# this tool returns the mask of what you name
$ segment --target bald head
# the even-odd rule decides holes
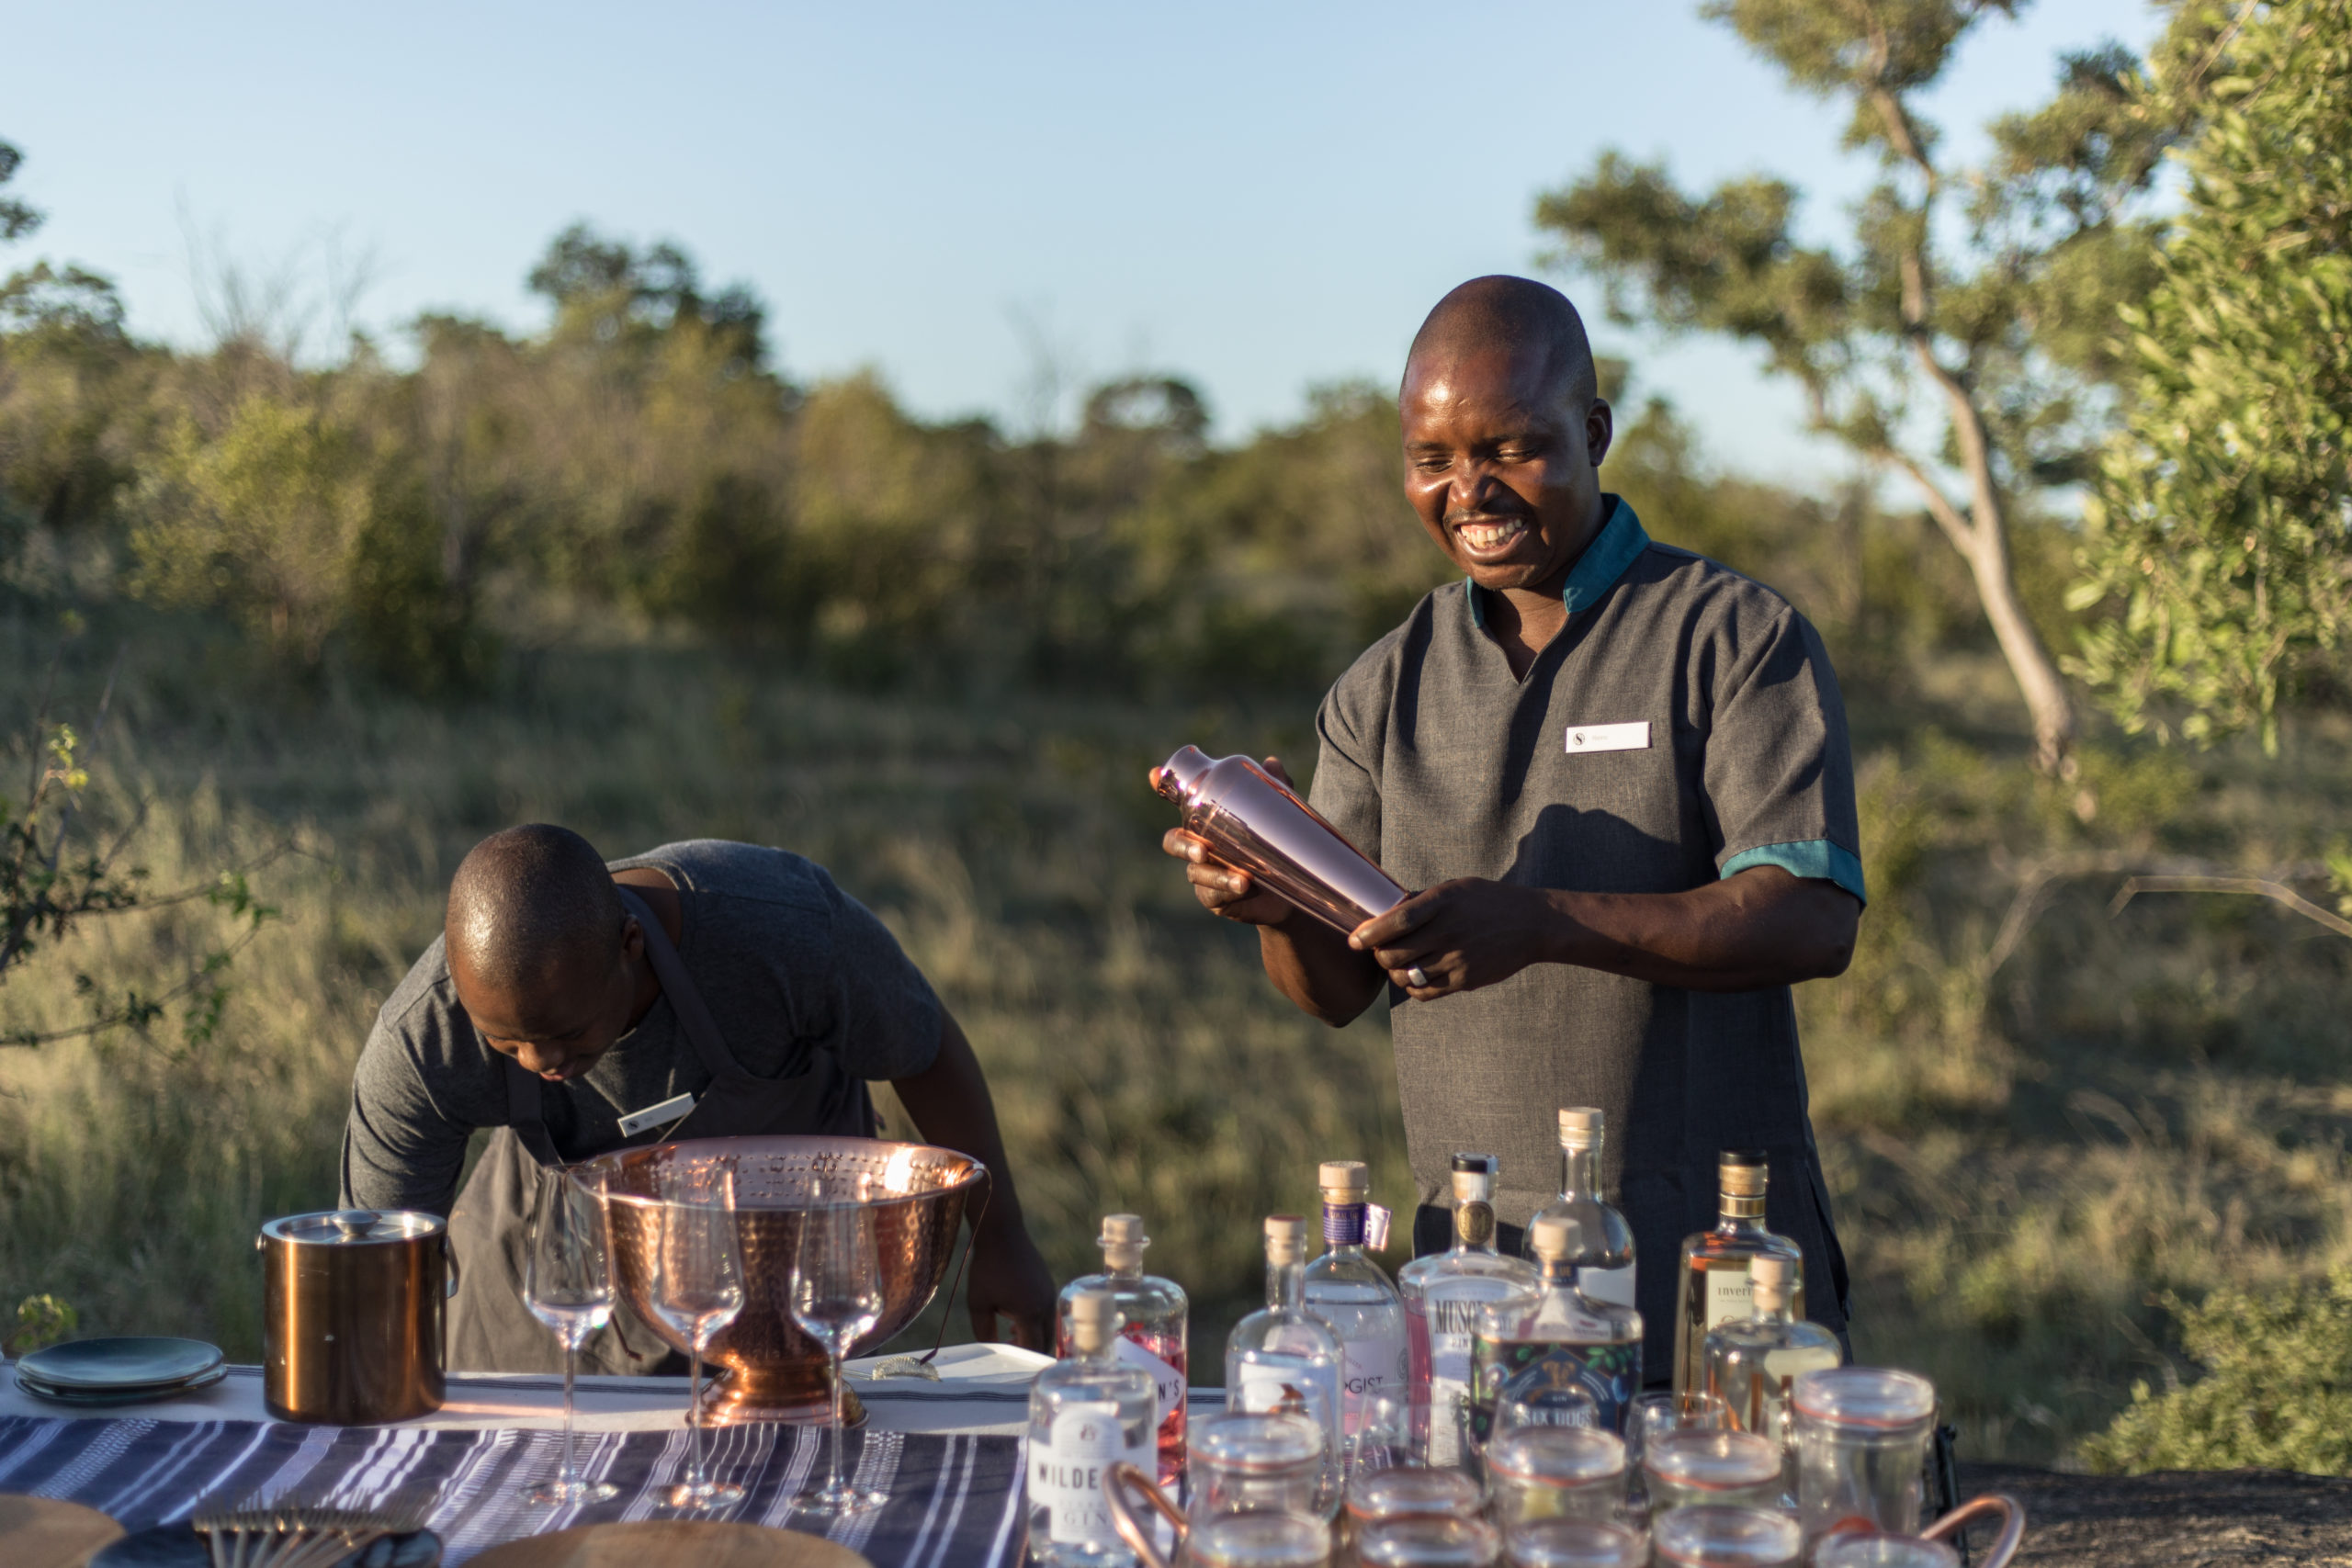
[[[621,952],[626,915],[600,853],[579,834],[553,825],[531,824],[501,830],[480,842],[462,862],[450,886],[445,926],[451,964],[469,983],[510,995],[535,996],[544,988],[612,963]]]
[[[1501,353],[1514,361],[1530,359],[1540,364],[1541,385],[1580,415],[1598,397],[1597,374],[1588,335],[1577,310],[1563,293],[1539,281],[1506,275],[1493,275],[1470,280],[1451,290],[1430,313],[1414,338],[1405,373],[1409,382],[1417,367],[1455,363],[1480,355]]]

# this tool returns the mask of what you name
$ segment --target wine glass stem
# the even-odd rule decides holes
[[[574,1426],[575,1407],[574,1381],[577,1360],[577,1347],[567,1346],[565,1360],[564,1389],[564,1445],[562,1483],[567,1491],[577,1485],[579,1480],[574,1455]]]
[[[831,1426],[831,1478],[828,1490],[838,1491],[843,1487],[842,1453],[844,1410],[842,1396],[842,1358],[837,1346],[831,1354],[832,1419]]]
[[[702,1348],[698,1336],[692,1343],[690,1379],[691,1398],[689,1416],[690,1433],[690,1461],[686,1483],[689,1490],[698,1490],[703,1484]]]

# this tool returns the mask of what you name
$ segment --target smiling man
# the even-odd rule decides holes
[[[557,826],[527,825],[492,835],[467,855],[451,884],[444,930],[382,1008],[358,1062],[343,1155],[343,1205],[447,1213],[461,1267],[450,1323],[450,1365],[478,1371],[560,1368],[556,1341],[519,1302],[526,1224],[538,1171],[626,1146],[676,1138],[794,1134],[873,1135],[869,1081],[888,1080],[924,1139],[978,1157],[995,1179],[970,1265],[969,1305],[976,1335],[992,1339],[1002,1316],[1018,1344],[1047,1349],[1054,1281],[1025,1232],[985,1079],[963,1032],[885,927],[811,862],[779,850],[717,840],[683,841],[608,865],[582,837]],[[669,1371],[667,1350],[645,1325],[619,1314],[582,1358],[593,1371]],[[461,1193],[458,1185],[471,1133],[493,1131]]]
[[[1338,1026],[1387,990],[1409,1155],[1419,1189],[1417,1250],[1443,1246],[1450,1155],[1474,1149],[1501,1156],[1498,1214],[1519,1224],[1553,1194],[1555,1108],[1592,1104],[1607,1112],[1609,1179],[1635,1232],[1650,1381],[1669,1375],[1679,1243],[1714,1222],[1717,1153],[1749,1146],[1770,1152],[1769,1224],[1804,1247],[1808,1316],[1841,1329],[1848,1287],[1809,1122],[1790,985],[1846,968],[1863,901],[1850,759],[1842,705],[1826,654],[1810,625],[1772,591],[1702,558],[1651,540],[1629,506],[1599,486],[1613,428],[1581,321],[1566,298],[1539,282],[1495,276],[1462,285],[1438,304],[1413,342],[1400,393],[1406,492],[1423,526],[1465,578],[1433,592],[1343,674],[1322,704],[1311,804],[1414,895],[1344,938],[1216,861],[1181,831],[1167,838],[1205,907],[1259,928],[1266,973],[1300,1009]]]

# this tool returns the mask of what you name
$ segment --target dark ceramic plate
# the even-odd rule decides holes
[[[138,1385],[102,1390],[53,1387],[18,1370],[17,1384],[31,1396],[64,1405],[96,1406],[164,1401],[212,1386],[224,1379],[228,1369],[223,1364],[185,1381],[150,1385]]]
[[[187,1339],[161,1337],[105,1337],[65,1342],[27,1354],[17,1365],[48,1388],[69,1393],[94,1393],[184,1383],[223,1365],[222,1351],[210,1344]]]
[[[107,1546],[90,1560],[89,1568],[209,1568],[211,1561],[206,1539],[183,1523],[124,1536]],[[365,1552],[336,1568],[436,1568],[441,1557],[441,1540],[431,1530],[381,1540]]]

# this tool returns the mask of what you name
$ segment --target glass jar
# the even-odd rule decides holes
[[[1782,1503],[1781,1450],[1777,1444],[1760,1436],[1736,1431],[1684,1428],[1649,1436],[1643,1459],[1649,1516],[1653,1522],[1668,1510],[1696,1506],[1776,1508]]]
[[[1505,1532],[1505,1554],[1510,1568],[1646,1568],[1650,1548],[1645,1535],[1619,1525],[1568,1518],[1551,1518],[1522,1524]]]
[[[1328,1517],[1318,1506],[1323,1467],[1322,1430],[1313,1420],[1300,1416],[1227,1412],[1195,1423],[1189,1439],[1188,1471],[1191,1495],[1186,1517],[1195,1530],[1207,1519],[1228,1515],[1293,1513]]]
[[[1498,1439],[1487,1452],[1487,1476],[1494,1495],[1493,1517],[1506,1530],[1521,1523],[1550,1517],[1570,1517],[1610,1524],[1619,1518],[1626,1469],[1625,1445],[1615,1434],[1586,1428],[1533,1427],[1516,1429]]]
[[[1915,1536],[1920,1527],[1925,1470],[1937,1404],[1931,1382],[1911,1372],[1874,1368],[1849,1367],[1806,1372],[1796,1378],[1791,1397],[1797,1450],[1798,1516],[1807,1540],[1856,1529]]]
[[[1943,1542],[1909,1536],[1878,1532],[1859,1532],[1825,1537],[1817,1545],[1814,1556],[1815,1568],[1961,1568],[1957,1551]]]
[[[1801,1562],[1802,1534],[1794,1519],[1777,1510],[1709,1506],[1678,1508],[1657,1518],[1651,1534],[1656,1563],[1675,1568],[1794,1568]]]
[[[1401,1517],[1368,1527],[1356,1540],[1357,1554],[1365,1568],[1494,1568],[1501,1552],[1500,1532],[1484,1518]]]
[[[1329,1527],[1319,1517],[1308,1513],[1255,1512],[1226,1514],[1194,1522],[1185,1540],[1182,1562],[1189,1568],[1323,1568],[1329,1562],[1331,1547]]]
[[[1477,1483],[1462,1471],[1449,1469],[1399,1468],[1363,1474],[1350,1488],[1346,1506],[1351,1525],[1358,1530],[1400,1517],[1477,1517],[1485,1501]]]

